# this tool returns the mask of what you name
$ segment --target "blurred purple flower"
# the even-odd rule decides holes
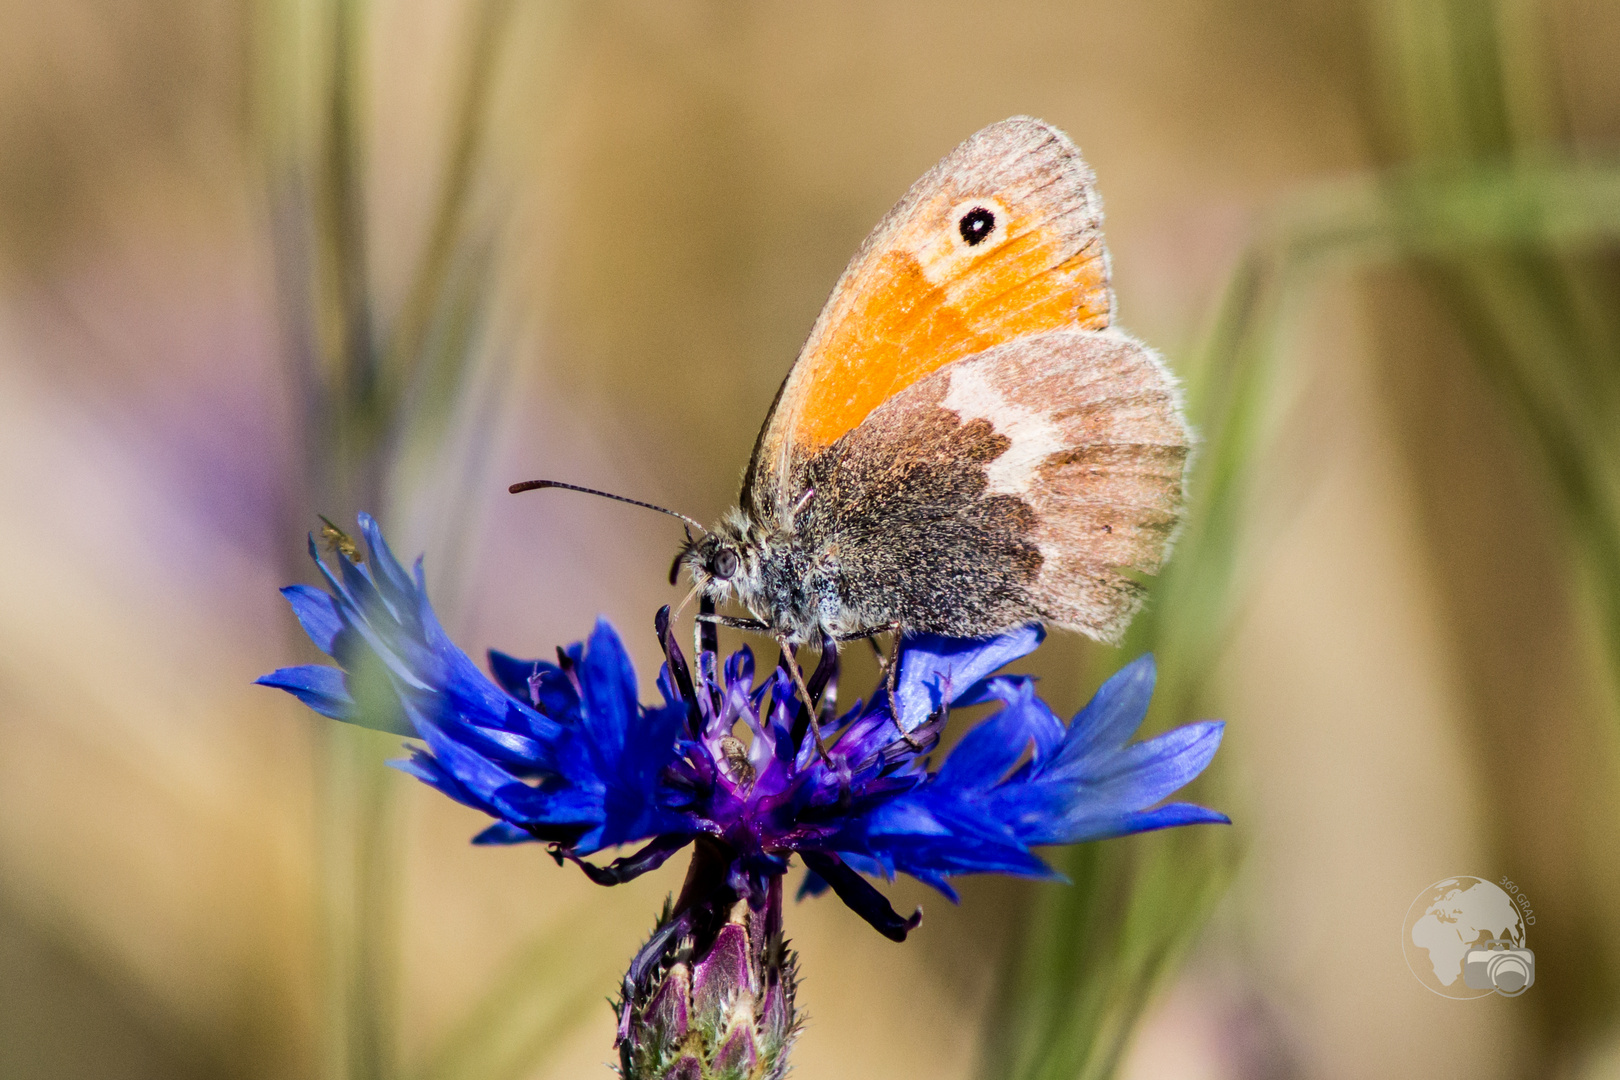
[[[399,767],[450,796],[497,819],[476,843],[547,842],[558,861],[573,860],[598,884],[619,884],[657,867],[690,842],[699,845],[671,927],[689,910],[722,911],[743,898],[761,910],[796,853],[811,871],[800,894],[832,890],[883,934],[901,941],[921,917],[901,918],[867,877],[908,873],[956,899],[949,878],[974,871],[1055,877],[1033,849],[1227,817],[1186,802],[1157,805],[1204,770],[1222,738],[1220,722],[1197,723],[1128,745],[1146,713],[1156,673],[1148,655],[1117,672],[1067,726],[1035,695],[1033,678],[994,673],[1037,647],[1043,633],[1032,626],[989,640],[957,640],[921,635],[903,641],[897,685],[899,719],[882,686],[867,701],[836,715],[837,654],[827,649],[808,683],[829,748],[825,759],[808,736],[809,718],[782,664],[757,682],[752,652],[740,649],[719,669],[711,652],[690,667],[670,633],[666,608],[656,623],[666,660],[658,679],[662,703],[641,705],[631,664],[615,630],[599,620],[588,642],[558,650],[556,663],[490,652],[491,681],[444,634],[427,599],[420,559],[409,575],[389,551],[373,519],[360,517],[368,560],[336,556],[336,573],[311,548],[329,591],[296,585],[283,590],[310,638],[340,665],[283,668],[258,681],[287,690],[326,716],[421,739]],[[951,707],[998,701],[1002,708],[970,730],[937,769],[931,759]],[[644,847],[603,867],[585,860],[606,847],[638,842]]]

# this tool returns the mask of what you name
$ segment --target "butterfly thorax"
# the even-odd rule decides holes
[[[740,510],[733,510],[709,533],[694,543],[685,557],[694,583],[716,604],[733,599],[770,627],[771,632],[785,634],[793,643],[818,642],[825,636],[841,637],[848,631],[831,567],[796,534],[773,521],[762,521]]]

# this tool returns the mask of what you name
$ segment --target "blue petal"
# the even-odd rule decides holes
[[[313,643],[328,656],[334,655],[335,639],[344,626],[332,597],[323,591],[304,585],[291,585],[280,590],[282,595],[288,599],[300,624]]]
[[[739,683],[752,688],[755,666],[754,658],[751,650],[745,645],[728,657],[724,665],[725,683],[728,688]]]
[[[530,842],[535,842],[539,839],[528,831],[502,821],[497,821],[473,838],[472,843],[476,845],[509,845]]]
[[[870,809],[828,840],[828,845],[841,852],[858,851],[883,862],[887,874],[899,870],[925,879],[928,874],[999,872],[1031,876],[1047,876],[1051,873],[999,815],[999,807],[981,794],[929,782]],[[851,858],[850,865],[871,872]]]
[[[908,733],[916,729],[947,701],[953,702],[1003,666],[1031,653],[1044,638],[1044,630],[1038,625],[1029,625],[988,640],[947,638],[926,633],[904,641],[897,688],[901,729]]]
[[[524,703],[531,703],[542,712],[554,717],[572,716],[579,711],[579,697],[572,682],[555,663],[542,660],[524,660],[491,648],[488,652],[489,668],[496,681],[507,694]]]
[[[436,726],[429,726],[423,733],[435,759],[442,768],[456,779],[461,785],[487,805],[494,803],[504,788],[513,782],[514,777],[484,756],[452,739]]]
[[[1148,709],[1156,679],[1156,667],[1152,654],[1144,654],[1111,676],[1071,723],[1069,737],[1063,752],[1065,756],[1082,756],[1098,749],[1119,748],[1140,726]]]
[[[492,649],[488,653],[488,667],[496,682],[508,694],[521,700],[529,700],[529,677],[537,673],[541,662],[520,659]]]
[[[580,679],[583,695],[583,720],[592,744],[604,766],[603,773],[613,772],[625,750],[628,735],[637,712],[637,695],[635,675],[627,654],[617,634],[605,619],[598,619],[581,666]]]
[[[1212,759],[1223,731],[1218,722],[1189,725],[1134,745],[1124,745],[1145,714],[1153,682],[1152,659],[1144,657],[1111,678],[1067,730],[1035,695],[1032,679],[1008,676],[982,682],[958,700],[1001,699],[1007,706],[969,732],[935,774],[920,785],[858,809],[828,842],[857,870],[863,857],[889,872],[900,871],[937,885],[948,875],[986,871],[1048,878],[1054,874],[1030,849],[1038,845],[1075,842],[1182,824],[1225,820],[1220,814],[1185,804],[1148,809],[1198,775]],[[1018,759],[1033,746],[1031,760],[1017,767]]]
[[[642,711],[635,735],[620,766],[620,772],[606,792],[602,846],[630,842],[674,828],[678,818],[664,810],[657,797],[659,775],[674,757],[678,748],[677,737],[686,722],[686,709],[681,703]]]
[[[1231,824],[1230,818],[1224,814],[1194,804],[1172,803],[1150,810],[1098,818],[1080,819],[1069,823],[1066,830],[1041,843],[1066,844],[1085,842],[1191,824]]]
[[[938,775],[938,783],[967,790],[986,790],[1005,778],[1032,743],[1038,755],[1043,747],[1052,747],[1061,737],[1063,726],[1034,694],[1033,683],[1028,680],[994,680],[1007,695],[1004,709],[971,729],[952,751]]]
[[[1216,721],[1185,726],[1109,754],[1097,750],[1077,767],[1071,763],[1050,772],[1034,772],[1026,782],[1008,784],[985,797],[997,813],[1029,845],[1072,843],[1160,826],[1146,809],[1191,781],[1208,765],[1219,745],[1224,726]]]
[[[397,612],[412,610],[416,607],[417,591],[415,584],[388,547],[377,523],[369,514],[361,513],[358,517],[361,532],[367,543],[376,584],[382,598]]]
[[[980,682],[973,690],[959,698],[955,705],[964,706],[999,701],[1008,706],[1033,707],[1038,713],[1027,718],[1035,744],[1034,761],[1043,761],[1062,746],[1069,734],[1069,727],[1052,712],[1050,708],[1035,692],[1036,679],[1031,676],[996,676]]]
[[[328,717],[347,722],[353,722],[355,706],[347,691],[343,674],[340,670],[322,665],[305,665],[280,669],[256,680],[257,684],[284,689],[293,694],[312,709]],[[411,732],[395,732],[406,735]]]
[[[389,766],[413,776],[456,801],[490,814],[489,804],[470,791],[433,755],[413,747],[410,759],[388,761]]]
[[[1088,798],[1099,803],[1113,802],[1138,808],[1157,802],[1187,784],[1201,772],[1213,758],[1223,735],[1224,725],[1219,722],[1202,722],[1181,727],[1106,755],[1094,754],[1078,763],[1060,762],[1056,768],[1042,774],[1043,779],[1074,779],[1083,783]]]

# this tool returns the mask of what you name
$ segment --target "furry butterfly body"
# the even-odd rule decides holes
[[[1136,574],[1158,571],[1180,516],[1189,437],[1173,378],[1151,350],[1112,327],[1113,301],[1093,177],[1067,136],[1038,120],[1014,117],[973,135],[916,183],[873,232],[845,272],[785,381],[758,438],[736,510],[680,554],[700,592],[715,603],[735,599],[757,616],[752,625],[791,643],[857,639],[885,631],[982,636],[1038,621],[1117,641],[1141,599]]]

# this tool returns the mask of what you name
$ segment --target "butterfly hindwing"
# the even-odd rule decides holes
[[[870,235],[841,278],[782,387],[761,432],[745,482],[743,505],[760,517],[781,516],[805,488],[800,471],[806,461],[859,426],[881,404],[946,365],[1004,343],[1066,327],[1104,329],[1113,318],[1107,254],[1100,231],[1101,211],[1090,171],[1067,136],[1041,121],[1021,116],[989,126],[967,140],[918,181]]]
[[[1134,572],[1155,573],[1166,555],[1183,499],[1182,474],[1190,443],[1174,380],[1152,352],[1120,331],[1061,330],[1000,345],[936,371],[881,404],[854,430],[805,460],[802,476],[815,493],[794,525],[815,558],[817,578],[840,593],[836,600],[856,628],[901,621],[916,629],[970,637],[1025,622],[1042,621],[1110,641],[1118,638],[1140,601]]]

